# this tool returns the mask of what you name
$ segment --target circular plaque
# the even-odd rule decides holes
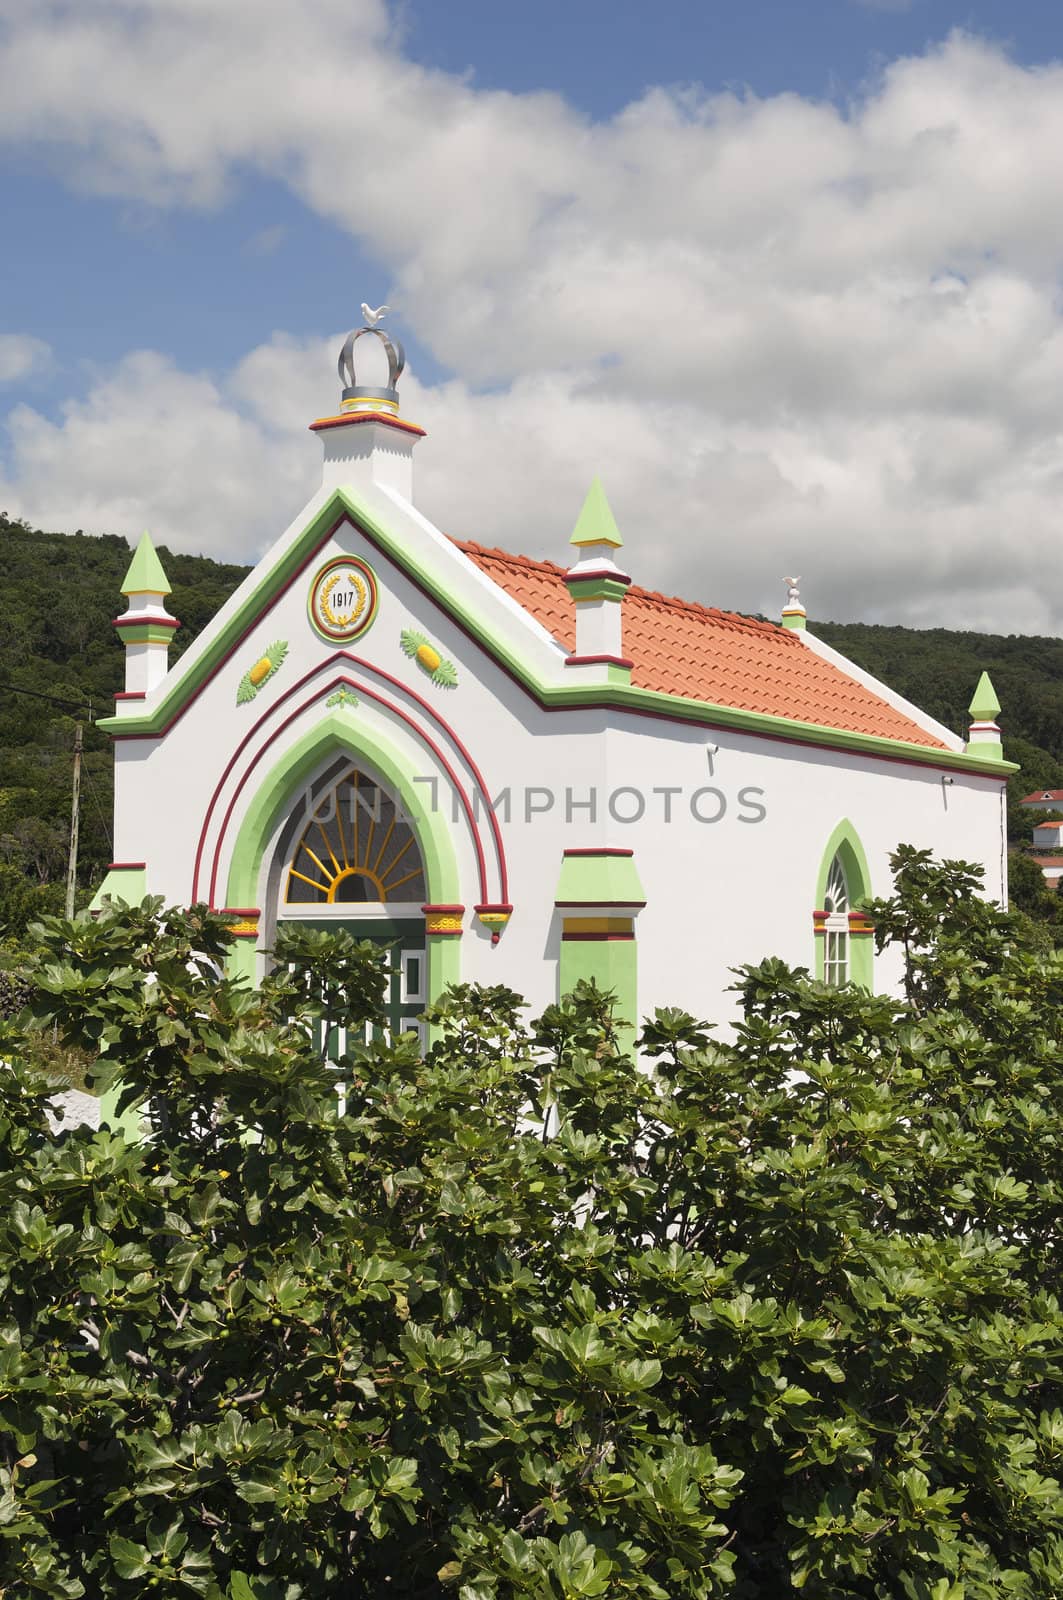
[[[369,566],[357,558],[342,556],[331,559],[316,573],[311,586],[308,601],[308,610],[311,623],[320,636],[331,642],[342,643],[352,640],[365,631],[374,619],[378,604],[378,591],[375,577]]]

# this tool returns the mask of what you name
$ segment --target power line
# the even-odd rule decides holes
[[[85,713],[90,721],[95,722],[95,713],[90,701],[74,701],[7,683],[0,683],[0,690],[44,700],[63,707],[67,709]]]

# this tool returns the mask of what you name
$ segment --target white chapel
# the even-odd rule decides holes
[[[380,325],[356,329],[341,350],[339,406],[309,425],[324,452],[321,487],[172,669],[170,586],[147,534],[136,549],[123,588],[128,607],[115,623],[126,649],[126,684],[107,722],[115,753],[115,857],[98,896],[209,904],[234,920],[233,970],[253,982],[264,969],[278,924],[299,919],[381,940],[392,950],[391,1026],[422,1030],[421,1012],[452,981],[507,984],[540,1009],[587,976],[617,992],[620,1015],[633,1023],[659,1004],[722,1016],[733,966],[774,954],[827,980],[893,988],[899,975],[880,957],[861,901],[890,891],[888,855],[901,841],[982,864],[989,897],[1005,900],[1004,786],[1007,776],[992,685],[982,676],[964,740],[815,638],[793,579],[779,624],[730,613],[639,587],[601,485],[594,480],[572,531],[555,529],[547,553],[517,554],[445,536],[414,499],[414,454],[426,435],[400,408],[401,343]],[[367,340],[376,341],[390,364],[386,385],[358,383]]]

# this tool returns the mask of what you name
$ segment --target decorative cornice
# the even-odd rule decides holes
[[[548,711],[614,709],[636,716],[747,733],[767,740],[857,753],[886,761],[1004,779],[1018,767],[1013,763],[930,747],[690,699],[621,682],[547,684],[514,648],[511,637],[490,631],[465,603],[440,591],[438,580],[424,571],[401,542],[348,489],[337,489],[270,570],[262,574],[232,617],[210,641],[208,648],[185,667],[182,660],[171,675],[175,682],[147,716],[102,718],[98,726],[120,737],[159,737],[184,712],[253,626],[257,625],[345,519],[435,604],[541,707]]]
[[[318,419],[308,425],[308,431],[321,432],[337,428],[367,423],[375,423],[417,437],[426,437],[426,430],[415,424],[400,417],[381,412],[365,411],[330,416]]]

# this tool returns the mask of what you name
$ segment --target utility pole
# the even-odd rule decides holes
[[[65,914],[68,919],[74,915],[78,853],[81,764],[83,745],[83,725],[79,720],[75,725],[73,778],[70,837],[66,889]]]

